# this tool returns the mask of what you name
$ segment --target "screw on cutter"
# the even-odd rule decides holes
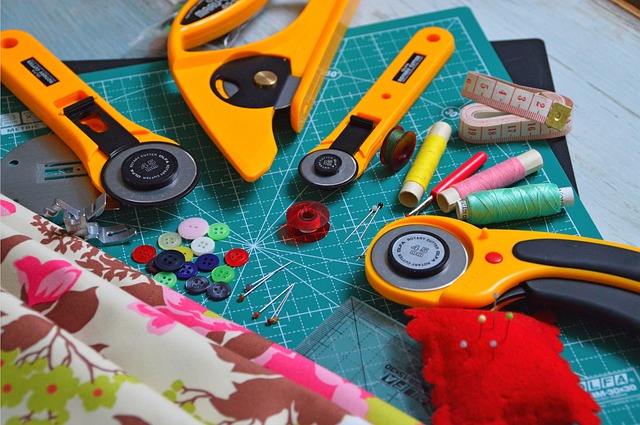
[[[257,319],[267,308],[273,304],[296,284],[292,284],[283,291],[275,297],[268,303],[258,311],[254,313],[253,314],[252,319]]]
[[[294,284],[293,284],[288,288],[288,291],[279,305],[276,309],[272,317],[266,320],[267,327],[278,322],[279,320],[279,315],[282,309],[293,289]]]
[[[368,213],[346,238],[343,243],[347,241],[357,230],[365,221],[365,220],[371,216],[371,218],[367,224],[364,230],[360,236],[358,240],[361,240],[364,234],[374,219],[377,213],[382,207],[384,203],[379,203],[373,206]]]
[[[289,261],[289,262],[279,267],[275,270],[269,273],[256,281],[256,282],[246,285],[244,293],[238,297],[238,302],[242,302],[248,295],[264,283],[271,277],[292,263],[294,261]]]

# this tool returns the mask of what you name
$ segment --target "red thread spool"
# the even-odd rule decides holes
[[[292,237],[306,241],[316,241],[326,236],[329,229],[329,220],[330,214],[328,209],[322,203],[314,201],[302,201],[292,205],[287,211],[286,218],[289,231]]]

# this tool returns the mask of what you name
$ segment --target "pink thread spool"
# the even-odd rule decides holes
[[[439,193],[437,196],[437,202],[442,211],[447,212],[453,211],[457,202],[472,193],[484,190],[503,188],[512,184],[522,179],[528,175],[542,168],[543,164],[543,159],[539,152],[533,149],[522,154],[504,161],[490,168],[471,176],[464,180],[455,184]]]

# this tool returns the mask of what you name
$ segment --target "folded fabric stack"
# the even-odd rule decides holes
[[[5,197],[1,197],[1,311],[2,417],[4,423],[41,420],[53,423],[172,423],[235,423],[352,424],[373,423],[416,424],[416,420],[328,370],[301,356],[217,315],[196,302],[161,284],[78,238],[67,235],[63,229]]]

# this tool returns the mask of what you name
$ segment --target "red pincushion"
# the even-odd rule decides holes
[[[601,422],[596,413],[600,407],[579,384],[579,378],[571,370],[567,361],[559,355],[563,348],[557,327],[522,314],[513,313],[513,320],[508,320],[504,312],[495,312],[461,309],[436,308],[432,309],[414,308],[407,311],[407,315],[413,318],[406,328],[410,336],[423,344],[422,359],[424,363],[423,376],[433,387],[431,402],[435,410],[432,420],[434,425],[464,424],[485,425],[525,424],[530,425],[561,425],[566,424],[595,425]],[[487,318],[483,325],[478,320],[481,314]],[[466,341],[466,348],[461,347],[461,341]],[[495,347],[490,346],[495,340]]]

